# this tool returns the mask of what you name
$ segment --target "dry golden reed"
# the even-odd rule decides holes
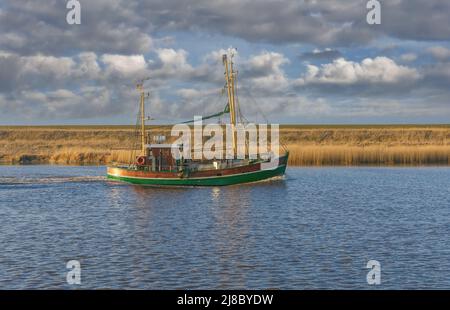
[[[284,125],[280,129],[281,142],[286,145],[290,152],[289,164],[306,166],[337,165],[450,165],[450,125],[420,126],[415,125],[403,126],[346,126],[342,125],[310,126]],[[139,149],[134,128],[126,126],[50,126],[44,127],[6,126],[0,128],[0,162],[7,163],[98,164],[106,164],[114,162],[129,162],[136,155],[132,150]],[[170,137],[170,127],[158,128],[150,127],[154,134],[164,134]]]
[[[289,164],[297,166],[313,166],[336,165],[354,166],[355,165],[448,165],[450,161],[450,146],[437,146],[433,145],[417,146],[390,146],[376,145],[361,147],[362,146],[339,145],[311,145],[307,146],[289,145],[288,148],[290,152]]]

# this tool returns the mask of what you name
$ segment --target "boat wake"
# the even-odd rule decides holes
[[[95,182],[103,182],[107,180],[105,176],[77,176],[73,177],[61,176],[53,176],[51,177],[0,177],[0,185],[9,185],[32,184],[46,184],[69,183],[74,183]]]

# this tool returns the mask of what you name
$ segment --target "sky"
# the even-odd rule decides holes
[[[171,123],[221,111],[227,102],[222,90],[225,82],[221,57],[231,48],[237,49],[234,60],[238,75],[238,92],[240,108],[249,121],[263,122],[267,117],[271,122],[309,124],[414,123],[450,123],[450,0],[381,0],[381,25],[367,24],[367,0],[146,0],[81,0],[81,25],[67,24],[67,0],[0,0],[0,125],[87,124],[135,124],[139,95],[133,86],[136,80],[149,76],[145,85],[150,94],[147,105],[147,113],[157,123]]]

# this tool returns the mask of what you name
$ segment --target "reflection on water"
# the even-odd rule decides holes
[[[108,181],[104,177],[104,167],[0,166],[0,288],[70,288],[65,281],[65,263],[72,259],[80,260],[82,267],[82,288],[225,288],[288,288],[292,289],[331,288],[367,288],[365,266],[368,260],[375,259],[382,263],[382,288],[449,288],[450,266],[450,247],[448,219],[450,215],[450,168],[289,168],[286,178],[260,183],[226,187],[174,188],[143,187]]]
[[[248,236],[250,217],[248,212],[250,193],[247,187],[242,187],[234,186],[222,191],[217,200],[211,207],[211,211],[215,221],[213,229],[214,233],[217,237],[211,245],[218,254],[218,268],[222,271],[218,282],[219,288],[225,288],[230,281],[235,274],[235,280],[240,286],[245,286],[246,280],[245,273],[240,272],[239,268],[240,262],[240,257],[246,246],[246,240]]]

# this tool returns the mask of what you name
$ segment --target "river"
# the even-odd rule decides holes
[[[81,288],[198,289],[417,289],[421,288],[450,289],[450,168],[437,167],[415,168],[361,167],[288,168],[285,178],[260,183],[226,187],[198,188],[156,188],[135,186],[105,180],[105,167],[45,166],[0,166],[0,289],[61,289]],[[66,262],[76,259],[80,264],[81,284],[68,285]],[[377,260],[380,264],[381,285],[367,284],[368,260]]]

